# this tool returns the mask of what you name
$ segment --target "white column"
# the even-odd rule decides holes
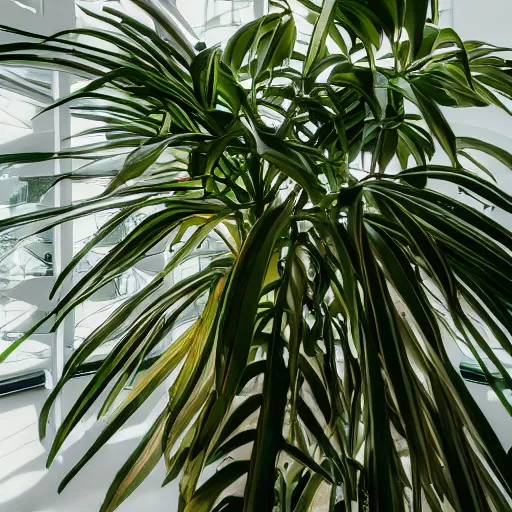
[[[254,18],[256,19],[264,15],[268,12],[268,1],[266,0],[253,0],[254,4],[253,5]]]
[[[53,387],[62,376],[64,365],[73,347],[74,337],[74,314],[70,313],[58,328],[54,338],[52,349],[52,366],[51,370]],[[53,268],[54,276],[58,276],[67,265],[73,256],[73,224],[71,220],[54,228],[53,245]],[[53,32],[75,27],[75,9],[74,0],[62,0],[58,2],[59,12],[57,18],[55,10],[57,2],[50,0],[46,0],[44,7],[44,16],[52,16],[53,20],[52,26]],[[66,104],[53,110],[54,140],[54,151],[57,152],[70,147],[71,125],[70,109]],[[70,93],[71,85],[71,76],[61,72],[52,72],[52,95],[54,99],[62,98]],[[69,205],[72,201],[72,185],[71,180],[63,180],[56,185],[55,192],[55,206]],[[52,439],[62,422],[62,415],[61,396],[55,400],[49,427],[49,439]],[[54,174],[68,174],[72,169],[72,161],[68,159],[54,161]],[[71,282],[71,276],[63,284],[57,297],[62,297],[70,290]]]
[[[52,384],[55,385],[62,375],[65,362],[73,345],[74,335],[74,315],[72,311],[57,329],[52,350]],[[73,256],[73,224],[71,220],[54,228],[54,235],[53,239],[54,249],[53,271],[55,276],[61,273]],[[54,148],[56,152],[69,147],[69,140],[63,140],[71,135],[71,122],[69,108],[65,105],[54,110]],[[56,99],[70,93],[70,76],[63,73],[54,72],[52,82],[53,96]],[[72,185],[70,180],[63,180],[57,184],[55,191],[55,206],[69,205],[72,201]],[[54,432],[60,427],[62,415],[60,397],[55,400],[52,427]],[[64,174],[71,171],[72,165],[71,160],[55,160],[55,174]],[[63,297],[70,288],[71,282],[70,278],[63,283],[59,296]]]
[[[454,23],[453,16],[453,0],[440,0],[439,5],[440,11],[440,15],[439,24],[443,27],[453,27]]]

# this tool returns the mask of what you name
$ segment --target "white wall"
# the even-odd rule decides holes
[[[512,46],[512,35],[510,29],[510,22],[512,18],[512,2],[508,0],[453,0],[453,25],[463,40],[480,40],[494,44],[508,47]]]
[[[512,16],[512,0],[453,0],[452,24],[454,28],[463,40],[480,40],[499,46],[512,47],[512,32],[509,27]],[[457,136],[469,136],[492,143],[512,153],[512,118],[502,110],[496,107],[482,108],[445,109],[445,113]],[[488,386],[466,383],[470,390],[493,427],[504,448],[508,450],[512,445],[512,420]],[[512,172],[502,164],[480,154],[478,159],[495,174],[500,187],[512,195]],[[494,210],[488,214],[512,230],[512,216],[502,211]],[[507,106],[512,109],[512,101]]]
[[[452,25],[463,40],[480,40],[499,46],[512,47],[512,33],[510,29],[510,21],[512,17],[512,0],[453,0]],[[512,118],[502,110],[496,107],[480,108],[446,109],[444,111],[457,136],[469,136],[492,143],[512,153]],[[512,445],[512,420],[489,387],[470,383],[466,383],[476,400],[488,419],[505,449],[509,450]],[[495,174],[500,187],[512,195],[512,172],[502,164],[482,154],[478,154],[479,160]],[[512,230],[512,216],[502,211],[496,210],[487,213],[497,221],[502,223]],[[507,106],[512,109],[512,101]]]

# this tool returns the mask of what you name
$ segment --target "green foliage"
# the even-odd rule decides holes
[[[504,49],[474,41],[463,43],[453,30],[436,28],[436,0],[300,1],[313,25],[307,48],[297,40],[296,15],[285,2],[276,2],[271,13],[242,27],[225,46],[194,52],[176,26],[159,11],[138,1],[174,43],[111,6],[90,14],[111,28],[70,30],[48,38],[3,27],[22,36],[24,42],[0,46],[0,61],[63,70],[89,80],[88,84],[53,106],[69,103],[75,116],[103,123],[83,134],[104,135],[104,141],[54,153],[0,154],[1,166],[63,158],[79,158],[88,162],[65,179],[112,178],[103,195],[69,206],[45,209],[0,221],[2,234],[44,220],[44,229],[100,211],[118,209],[118,213],[102,227],[59,277],[53,294],[81,259],[132,214],[151,205],[157,207],[72,288],[49,315],[58,326],[67,313],[143,258],[155,245],[164,242],[171,248],[191,233],[154,280],[119,308],[74,352],[40,416],[40,433],[43,438],[52,404],[60,390],[94,350],[116,335],[118,341],[57,431],[49,457],[50,464],[75,426],[97,401],[104,401],[99,415],[111,414],[109,423],[61,485],[61,490],[177,367],[181,368],[169,391],[168,405],[114,479],[101,511],[112,511],[125,500],[163,457],[168,468],[164,484],[180,477],[180,511],[304,512],[321,503],[329,510],[366,510],[391,512],[453,509],[460,512],[510,509],[512,480],[508,456],[447,356],[446,341],[457,337],[474,355],[479,367],[509,413],[512,409],[503,392],[512,380],[491,346],[499,346],[511,356],[512,233],[480,211],[430,187],[445,182],[512,214],[512,198],[492,182],[492,174],[469,152],[478,151],[512,168],[512,156],[499,147],[467,137],[457,139],[441,107],[496,106],[509,112],[499,98],[512,96],[510,61],[502,57]],[[182,310],[207,293],[207,306],[190,328],[143,371],[135,387],[119,402],[120,392],[153,348],[169,335]],[[170,273],[214,231],[221,234],[226,248],[202,272],[169,286]],[[223,460],[222,468],[203,484],[198,483],[205,467]],[[451,166],[432,164],[436,142],[448,156]],[[487,341],[479,332],[476,316],[495,337]],[[371,164],[362,170],[361,155],[371,153]],[[477,171],[463,169],[462,161],[476,162]],[[33,327],[2,358],[35,331]]]

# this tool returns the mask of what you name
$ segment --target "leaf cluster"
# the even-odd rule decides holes
[[[69,312],[148,255],[155,246],[164,243],[172,255],[148,284],[115,310],[72,355],[40,416],[40,434],[44,437],[54,398],[96,349],[114,337],[117,341],[60,426],[49,454],[50,465],[71,432],[95,403],[103,400],[99,416],[110,415],[108,424],[61,485],[60,491],[175,370],[164,409],[114,479],[101,510],[112,511],[130,495],[163,457],[166,465],[165,485],[179,477],[181,512],[305,512],[321,504],[329,511],[372,510],[398,511],[443,510],[448,503],[456,511],[509,510],[511,493],[511,461],[449,359],[447,346],[455,340],[466,345],[507,411],[512,411],[503,390],[511,388],[511,378],[495,347],[511,356],[512,234],[482,211],[436,189],[435,183],[461,191],[512,214],[512,198],[500,189],[474,153],[483,153],[511,169],[512,155],[490,143],[455,135],[444,115],[445,107],[506,107],[502,100],[512,96],[509,50],[476,41],[463,42],[452,29],[438,28],[436,0],[341,0],[274,2],[269,14],[242,27],[225,46],[194,52],[173,20],[143,0],[133,0],[155,20],[161,34],[113,7],[85,13],[105,23],[106,29],[74,29],[47,38],[2,27],[20,36],[22,42],[0,45],[0,64],[33,66],[68,72],[86,81],[80,89],[44,110],[69,105],[74,116],[99,123],[77,136],[103,136],[102,141],[58,151],[0,155],[2,167],[71,157],[82,165],[60,179],[112,178],[101,196],[71,205],[45,209],[0,221],[0,232],[37,232],[102,211],[117,211],[58,277],[55,294],[82,258],[139,210],[151,213],[64,295],[50,315],[55,330]],[[172,272],[214,234],[225,246],[204,270],[175,283]],[[152,350],[171,339],[173,328],[185,309],[206,295],[207,302],[198,319],[141,372]],[[448,156],[449,166],[431,163],[437,147]],[[211,478],[199,486],[204,469],[213,464],[220,467]],[[2,355],[3,359],[40,326],[40,322]],[[135,374],[138,382],[126,395],[122,391]],[[17,83],[30,96],[33,83]],[[484,324],[493,338],[480,334]],[[310,22],[308,35],[298,30]]]

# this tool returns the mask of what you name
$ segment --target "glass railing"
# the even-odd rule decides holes
[[[0,350],[7,348],[35,323],[51,311],[55,304],[47,299],[54,282],[55,249],[53,230],[26,238],[27,233],[23,229],[0,233]],[[54,142],[54,119],[51,113],[38,117],[37,113],[52,102],[52,73],[31,68],[0,66],[0,152],[41,151],[52,149]],[[156,257],[152,257],[119,276],[76,308],[74,315],[74,335],[65,341],[66,358],[121,304],[146,285],[171,257],[167,247]],[[243,24],[265,9],[260,1],[234,1],[202,0],[195,2],[158,0],[161,5],[177,16],[191,42],[203,41],[209,45],[223,42]],[[28,164],[13,168],[0,168],[0,219],[55,205],[54,181],[54,163],[50,161],[39,164]],[[25,376],[32,377],[34,372],[51,371],[53,335],[49,332],[53,322],[47,321],[33,336],[14,351],[0,367],[0,384]],[[77,265],[71,280],[75,283],[92,268],[150,212],[145,212],[133,216],[94,247]],[[226,249],[221,241],[211,238],[173,272],[173,279],[178,281],[204,268],[214,255]],[[86,217],[73,223],[73,238],[67,242],[73,245],[72,252],[76,255],[116,210]],[[10,3],[9,12],[20,13],[21,27],[25,29],[35,15],[41,16],[41,31],[45,31],[46,2],[42,0],[0,0],[0,9]],[[157,356],[191,322],[201,313],[205,298],[201,298],[180,314],[175,331],[153,350],[149,357]],[[78,201],[98,195],[105,189],[105,179],[73,181],[72,200]],[[97,12],[106,1],[76,1],[76,25],[83,28],[106,28],[101,23],[80,10],[80,5]],[[148,21],[130,1],[109,1],[108,5]],[[119,340],[114,336],[90,357],[88,362],[99,362]],[[91,126],[91,121],[77,115],[71,118],[71,133],[77,133]],[[0,43],[15,41],[17,36],[0,32]],[[90,142],[74,138],[72,145]],[[72,89],[79,87],[81,83],[73,82]],[[74,162],[73,169],[77,169],[82,163]]]

